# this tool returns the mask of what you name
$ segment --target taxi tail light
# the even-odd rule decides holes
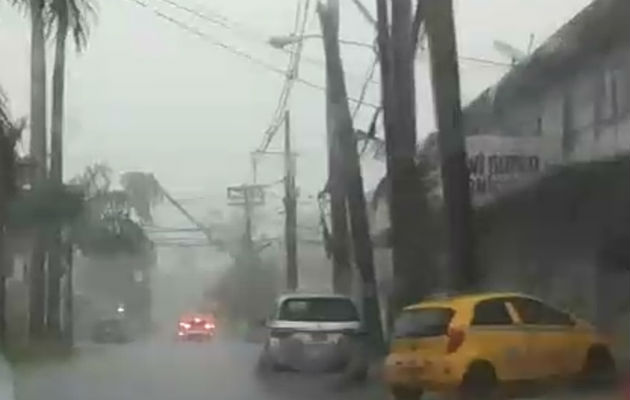
[[[463,343],[465,339],[465,333],[463,329],[457,328],[449,328],[447,335],[448,339],[447,346],[447,353],[454,353],[460,348]]]

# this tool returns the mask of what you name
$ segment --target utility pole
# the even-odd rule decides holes
[[[174,206],[194,225],[203,233],[206,237],[210,244],[214,244],[213,238],[212,238],[210,230],[191,215],[176,199],[172,197],[170,193],[156,180],[157,186],[160,190],[166,199]]]
[[[381,62],[382,99],[384,115],[387,176],[390,184],[389,197],[392,238],[392,253],[394,276],[394,286],[389,310],[390,317],[404,306],[421,298],[428,285],[423,268],[427,266],[427,241],[431,239],[424,232],[427,221],[423,219],[422,210],[426,208],[426,202],[416,164],[416,116],[414,66],[415,46],[416,42],[413,37],[415,29],[412,25],[412,13],[411,0],[396,0],[391,3],[391,32],[390,34],[389,11],[386,0],[377,0],[377,22],[379,53]]]
[[[253,260],[254,248],[252,234],[252,210],[254,206],[265,204],[264,191],[265,185],[248,185],[244,184],[237,186],[232,186],[227,188],[227,196],[229,201],[229,205],[243,207],[245,220],[245,230],[243,239],[245,250],[250,261]]]
[[[326,59],[326,69],[331,113],[333,117],[334,137],[339,140],[340,154],[340,163],[347,191],[348,207],[355,260],[361,277],[362,308],[371,346],[379,352],[384,350],[383,331],[376,287],[373,252],[368,223],[365,197],[356,140],[349,109],[343,68],[340,53],[338,40],[339,22],[338,15],[335,11],[339,8],[338,0],[329,0],[327,8],[321,3],[317,4],[323,34]]]
[[[425,22],[430,51],[432,84],[438,130],[438,142],[441,158],[441,170],[448,231],[448,249],[451,286],[458,291],[476,286],[478,277],[475,261],[469,179],[463,130],[458,67],[452,0],[424,1]]]
[[[290,112],[287,110],[284,117],[285,133],[285,143],[284,147],[285,157],[285,197],[284,201],[285,205],[285,232],[287,280],[287,289],[291,291],[297,290],[298,286],[297,246],[297,200],[295,182],[295,167],[291,147],[290,116]]]
[[[352,283],[352,271],[349,253],[349,237],[346,193],[342,167],[339,139],[336,135],[336,124],[331,95],[332,95],[330,76],[326,74],[326,115],[328,167],[328,174],[327,191],[330,197],[331,227],[331,252],[333,264],[333,289],[335,293],[350,294]],[[328,4],[328,10],[332,19],[339,20],[339,5],[336,1]]]

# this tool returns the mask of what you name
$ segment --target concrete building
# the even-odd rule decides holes
[[[630,0],[595,0],[556,32],[527,58],[515,66],[495,85],[485,91],[464,109],[464,126],[471,178],[472,201],[477,209],[497,203],[510,196],[517,197],[520,191],[550,175],[560,167],[579,162],[599,161],[630,153],[630,35],[628,29],[630,18]],[[486,262],[493,275],[514,276],[513,282],[504,281],[498,286],[525,290],[529,289],[516,287],[523,282],[516,273],[528,271],[535,277],[547,270],[548,284],[540,295],[547,296],[551,293],[568,293],[565,289],[570,288],[576,296],[581,292],[591,301],[589,315],[599,305],[591,303],[597,290],[592,283],[597,273],[597,242],[576,251],[571,234],[559,239],[564,244],[547,250],[554,253],[553,260],[534,244],[525,245],[500,230],[519,231],[519,226],[509,228],[507,222],[499,227],[493,227],[493,238],[504,238],[503,242],[486,243]],[[374,237],[382,239],[391,226],[384,181],[375,192],[371,212],[371,229]],[[438,200],[441,195],[436,134],[431,134],[421,148],[421,157],[434,168],[427,178]],[[382,246],[377,251],[378,274],[386,291],[392,278],[391,252],[386,240],[378,240]],[[623,284],[627,292],[628,272],[610,275],[607,286],[614,280]],[[583,199],[579,204],[597,216],[595,205]],[[563,220],[552,229],[560,231],[570,226]],[[594,237],[594,232],[578,232],[575,237]],[[381,291],[381,298],[384,302],[389,293]],[[621,202],[610,199],[615,208]],[[572,198],[567,205],[581,200]],[[598,225],[581,223],[581,227]],[[541,229],[532,225],[532,232]],[[621,210],[617,210],[619,215],[627,215]],[[614,228],[623,231],[620,225]]]
[[[516,66],[494,86],[486,90],[466,108],[464,120],[467,148],[472,175],[472,190],[477,204],[486,202],[515,187],[519,187],[558,165],[606,158],[630,151],[630,38],[627,23],[630,18],[630,3],[626,0],[596,0],[555,33],[526,60]]]

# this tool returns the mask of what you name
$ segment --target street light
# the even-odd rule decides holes
[[[308,34],[300,36],[293,35],[283,36],[274,36],[268,39],[268,43],[273,47],[279,49],[283,49],[289,45],[298,43],[305,40],[312,39],[323,39],[323,36],[318,34]],[[367,48],[373,51],[375,50],[374,46],[369,44],[356,41],[346,40],[340,39],[339,43],[352,46]]]

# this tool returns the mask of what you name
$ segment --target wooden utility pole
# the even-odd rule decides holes
[[[297,200],[295,182],[295,169],[294,160],[291,148],[290,113],[287,109],[284,116],[285,132],[285,144],[284,148],[285,156],[285,233],[287,280],[287,289],[291,291],[297,290],[298,286],[297,246]]]
[[[166,199],[176,208],[194,225],[202,232],[207,239],[210,244],[214,244],[213,238],[209,229],[190,214],[174,197],[156,180],[157,186]]]
[[[426,247],[430,239],[423,228],[428,222],[422,218],[422,210],[426,208],[426,200],[416,165],[416,117],[414,65],[415,44],[411,0],[396,0],[391,3],[391,32],[390,34],[389,12],[386,0],[377,0],[377,19],[379,52],[381,61],[382,98],[385,127],[385,144],[387,156],[387,175],[390,184],[389,197],[392,238],[392,253],[394,276],[394,289],[392,294],[390,312],[395,313],[404,306],[420,299],[427,289],[428,284],[424,270],[428,267]]]
[[[383,334],[377,293],[372,244],[369,232],[365,197],[356,140],[349,109],[343,68],[340,54],[338,38],[339,24],[338,15],[334,12],[338,7],[338,0],[328,0],[328,8],[319,2],[318,11],[322,28],[326,58],[326,68],[331,113],[333,117],[334,135],[339,140],[340,154],[340,163],[346,188],[352,240],[355,260],[361,277],[362,309],[372,348],[378,351],[384,350]]]
[[[350,294],[352,283],[352,271],[349,253],[349,238],[347,208],[346,192],[341,162],[339,139],[336,135],[336,124],[334,111],[332,107],[330,76],[326,75],[326,115],[328,166],[328,175],[327,190],[330,197],[331,227],[331,250],[333,265],[333,289],[335,293]],[[339,5],[336,1],[328,4],[328,11],[333,19],[338,20]]]
[[[229,205],[243,207],[245,220],[245,230],[243,240],[244,249],[249,260],[253,260],[255,251],[254,250],[252,234],[252,210],[254,206],[263,205],[265,201],[264,194],[265,185],[248,185],[244,184],[237,186],[232,186],[227,188],[227,196],[229,201]]]
[[[458,67],[452,0],[424,1],[425,22],[430,51],[432,85],[438,130],[438,142],[441,158],[441,169],[444,201],[445,205],[448,231],[448,249],[451,286],[457,290],[470,289],[476,285],[478,277],[475,264],[471,209],[471,201],[464,135],[463,130]]]

